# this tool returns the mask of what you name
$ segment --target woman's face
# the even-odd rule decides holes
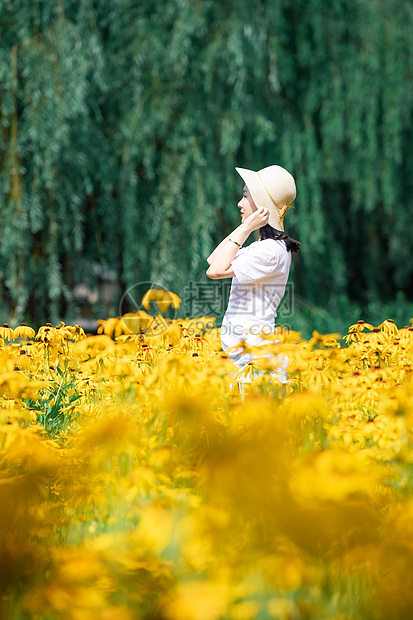
[[[241,214],[241,220],[243,224],[247,217],[257,210],[257,206],[256,206],[246,185],[245,185],[243,189],[243,198],[239,201],[238,206],[240,210]]]

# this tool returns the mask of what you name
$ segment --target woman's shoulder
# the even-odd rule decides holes
[[[259,249],[269,248],[273,247],[274,240],[269,238],[267,239],[259,239],[251,243],[248,247],[251,248],[261,248]]]
[[[245,260],[252,261],[257,264],[271,265],[275,265],[285,261],[285,254],[288,254],[285,247],[285,244],[271,239],[267,239],[263,240],[260,240],[253,242],[245,248],[246,250],[245,255],[244,253]]]
[[[277,256],[281,253],[287,252],[286,245],[284,241],[268,238],[266,239],[258,240],[250,244],[248,247],[252,248],[253,252],[262,253]]]

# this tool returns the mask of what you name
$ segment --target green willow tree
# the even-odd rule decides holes
[[[70,0],[18,2],[0,1],[0,215],[2,238],[0,249],[0,296],[4,318],[41,321],[71,314],[74,285],[86,281],[92,288],[103,270],[113,270],[119,283],[118,296],[137,282],[154,279],[182,295],[187,280],[205,281],[206,255],[239,219],[236,203],[243,187],[233,166],[258,168],[277,162],[292,172],[297,180],[296,210],[290,210],[284,223],[290,235],[302,240],[302,251],[295,260],[293,277],[298,295],[319,306],[344,295],[363,303],[373,299],[391,299],[399,290],[412,298],[409,205],[413,182],[412,140],[413,136],[413,6],[400,0],[298,0],[250,1],[176,0]]]

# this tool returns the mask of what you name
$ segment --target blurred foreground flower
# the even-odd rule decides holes
[[[354,618],[405,620],[411,611],[413,552],[408,540],[413,528],[412,470],[413,458],[413,328],[398,329],[390,319],[375,328],[364,323],[354,324],[348,346],[342,347],[337,334],[314,334],[308,342],[296,333],[281,330],[265,348],[258,348],[260,373],[240,394],[234,379],[235,366],[221,350],[218,329],[211,317],[173,319],[142,310],[99,322],[99,335],[86,337],[79,327],[42,325],[35,340],[28,326],[4,327],[0,341],[0,529],[0,616],[9,618],[133,620],[139,618],[174,620],[337,619]],[[145,302],[164,310],[180,303],[166,291],[148,291]],[[274,390],[274,370],[288,357],[286,394]]]
[[[155,302],[158,308],[161,313],[165,313],[170,306],[175,309],[178,309],[182,300],[179,296],[172,292],[161,289],[149,289],[144,295],[142,299],[142,305],[149,311],[151,301]]]

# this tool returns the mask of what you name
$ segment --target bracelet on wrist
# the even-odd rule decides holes
[[[229,238],[228,239],[228,240],[235,244],[240,248],[242,247],[242,244],[241,244],[236,241]]]

